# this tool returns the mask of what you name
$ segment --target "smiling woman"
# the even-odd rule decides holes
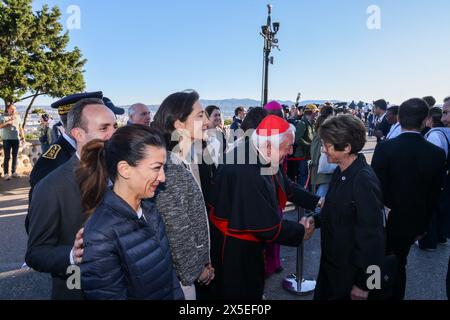
[[[369,298],[368,277],[367,271],[369,266],[381,266],[384,254],[383,223],[383,201],[380,183],[373,170],[367,163],[363,155],[358,153],[363,149],[366,138],[366,131],[362,121],[351,115],[344,115],[327,119],[320,128],[319,134],[323,141],[323,148],[330,163],[336,163],[338,167],[333,174],[323,208],[320,214],[315,216],[315,225],[321,228],[321,241],[322,256],[315,296],[315,300],[329,300],[342,299],[365,300]]]
[[[190,90],[172,94],[164,100],[154,118],[152,126],[160,132],[164,132],[167,142],[169,155],[166,167],[167,181],[155,197],[155,202],[165,222],[170,245],[172,250],[174,265],[185,296],[186,300],[196,300],[198,292],[200,299],[203,286],[209,284],[214,278],[214,270],[211,265],[210,250],[209,227],[205,204],[201,188],[201,178],[198,164],[195,160],[198,151],[202,152],[202,141],[208,123],[197,92]]]
[[[88,299],[152,299],[163,300],[182,299],[183,295],[172,265],[171,253],[163,222],[153,203],[147,200],[153,197],[159,184],[165,181],[164,166],[166,159],[165,143],[162,136],[155,130],[138,125],[131,125],[120,129],[106,142],[95,140],[87,144],[83,150],[77,175],[82,197],[82,203],[88,218],[84,233],[84,253],[81,268],[81,280],[83,291]],[[109,178],[113,183],[112,190],[107,187]]]

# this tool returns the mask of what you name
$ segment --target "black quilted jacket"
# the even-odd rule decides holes
[[[121,300],[125,299],[154,300],[171,300],[185,299],[182,292],[173,267],[171,253],[165,231],[165,226],[154,204],[150,201],[143,201],[141,205],[146,220],[140,219],[130,206],[113,192],[108,190],[102,202],[88,221],[85,229],[83,262],[81,266],[81,285],[87,299],[106,299]]]

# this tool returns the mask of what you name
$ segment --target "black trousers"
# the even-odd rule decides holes
[[[13,174],[16,172],[19,147],[20,145],[19,140],[3,140],[4,157],[4,161],[3,165],[4,169],[4,173],[5,175],[9,173],[9,162],[11,158],[11,152],[12,154],[12,164],[11,173]]]
[[[388,227],[387,232],[386,243],[387,247],[386,254],[388,255],[393,254],[397,257],[398,261],[398,265],[397,276],[393,284],[393,300],[403,300],[405,296],[406,282],[406,270],[407,260],[411,247],[415,241],[415,237],[411,236],[401,236],[394,234],[390,232]]]
[[[432,220],[427,231],[427,235],[423,239],[419,241],[420,247],[424,249],[436,249],[438,244],[438,243],[447,241],[446,233],[447,229],[447,224],[446,219],[448,208],[441,210],[438,208],[436,208],[433,213]]]

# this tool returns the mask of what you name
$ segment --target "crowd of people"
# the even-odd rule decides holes
[[[62,133],[37,162],[30,177],[31,191],[26,227],[29,236],[26,260],[28,266],[40,272],[52,273],[52,299],[255,300],[263,299],[265,279],[282,270],[279,245],[296,247],[313,236],[316,229],[320,230],[322,253],[314,299],[321,300],[405,299],[407,257],[416,240],[422,250],[436,250],[438,245],[445,245],[450,232],[450,97],[440,109],[430,97],[409,99],[399,106],[392,106],[382,99],[374,102],[373,111],[346,109],[330,104],[285,107],[274,100],[262,108],[237,107],[231,128],[224,128],[220,107],[214,106],[202,107],[198,92],[188,90],[167,96],[153,117],[145,103],[134,104],[129,110],[129,120],[126,126],[117,129],[116,116],[123,111],[104,98],[101,92],[72,95],[53,104],[61,116]],[[308,215],[298,222],[282,219],[288,202],[307,210]],[[81,269],[81,287],[73,289],[67,286],[68,268],[75,265]],[[378,140],[372,163],[368,164],[362,151],[367,141],[367,132]],[[370,286],[370,266],[379,266],[383,273],[380,288]],[[0,120],[1,127],[11,126],[11,120]]]

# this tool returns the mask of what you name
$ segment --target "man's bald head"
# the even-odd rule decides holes
[[[151,113],[148,106],[142,103],[138,103],[134,104],[130,107],[128,112],[129,116],[129,121],[133,124],[138,124],[142,125],[149,126],[151,121]]]

